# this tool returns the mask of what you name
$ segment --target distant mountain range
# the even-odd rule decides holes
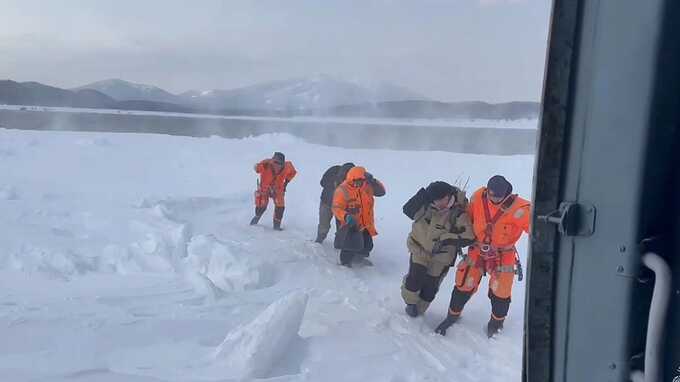
[[[95,108],[110,107],[115,104],[115,100],[104,94],[94,90],[86,89],[75,91],[71,91],[45,85],[35,82],[26,82],[20,83],[9,80],[0,81],[0,103],[8,104],[29,105],[54,106],[77,107],[90,107]]]
[[[154,86],[133,83],[117,79],[99,81],[70,90],[53,87],[34,82],[0,81],[0,104],[120,109],[191,113],[207,113],[227,115],[288,116],[329,116],[395,118],[464,118],[509,119],[534,118],[538,116],[539,104],[534,102],[514,102],[498,104],[490,104],[483,102],[469,102],[447,103],[431,100],[424,96],[403,87],[387,83],[379,83],[368,86],[338,79],[327,75],[317,75],[311,77],[269,82],[231,90],[189,91],[176,95]]]
[[[154,86],[133,83],[117,79],[109,79],[88,84],[71,90],[76,91],[87,89],[98,91],[118,101],[146,101],[172,103],[180,104],[183,99],[164,90]]]
[[[185,106],[169,103],[143,100],[129,100],[119,101],[99,91],[87,88],[82,88],[74,90],[68,90],[45,85],[35,82],[17,82],[3,79],[0,83],[0,104],[60,107],[70,107],[104,109],[135,110],[193,113],[198,111]]]
[[[181,94],[186,103],[198,108],[206,109],[216,112],[227,110],[275,111],[279,112],[304,113],[326,110],[337,106],[370,102],[375,102],[409,100],[427,100],[427,98],[408,89],[386,83],[381,83],[370,87],[346,81],[340,80],[328,75],[317,75],[312,77],[269,82],[231,90],[192,91]]]

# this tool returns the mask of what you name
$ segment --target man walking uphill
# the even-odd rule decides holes
[[[512,185],[502,176],[496,175],[489,180],[487,186],[481,188],[473,194],[468,209],[477,241],[469,247],[468,254],[457,265],[455,285],[450,302],[448,317],[437,327],[436,332],[445,335],[447,329],[458,320],[466,303],[477,290],[482,276],[489,273],[489,297],[492,310],[490,319],[487,325],[487,335],[491,337],[502,329],[510,305],[512,288],[515,274],[521,275],[521,266],[515,246],[523,232],[529,233],[530,219],[530,202],[512,193]]]
[[[442,181],[436,181],[431,183],[426,189],[422,189],[407,202],[403,209],[405,214],[413,220],[412,229],[408,237],[407,246],[410,253],[409,269],[402,285],[402,296],[406,305],[406,313],[413,317],[423,314],[434,299],[441,283],[460,250],[474,242],[473,228],[467,212],[467,201],[464,191]]]
[[[329,168],[323,175],[320,181],[320,185],[322,186],[322,192],[320,197],[319,216],[319,221],[317,235],[315,242],[322,243],[329,233],[333,217],[332,206],[334,193],[336,188],[343,183],[349,170],[355,166],[354,164],[349,162],[342,165],[336,165]]]
[[[385,188],[381,182],[376,179],[362,167],[353,167],[347,174],[346,180],[335,190],[332,209],[334,216],[342,224],[336,235],[335,247],[341,250],[340,255],[341,264],[348,267],[352,267],[352,260],[357,256],[368,257],[373,247],[372,237],[377,235],[374,220],[374,196],[379,197],[386,195]],[[357,238],[358,240],[346,240],[349,238]]]

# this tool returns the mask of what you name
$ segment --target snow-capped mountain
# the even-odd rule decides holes
[[[366,84],[340,79],[329,75],[321,74],[308,77],[265,82],[246,87],[228,90],[215,89],[198,91],[192,90],[176,95],[155,86],[134,83],[118,79],[102,80],[72,90],[92,89],[98,91],[120,101],[146,101],[172,103],[179,105],[187,105],[197,109],[216,112],[233,110],[294,111],[323,111],[339,106],[392,101],[415,100],[426,100],[427,98],[404,87],[384,82]]]
[[[134,83],[118,79],[109,79],[96,82],[82,86],[73,90],[91,89],[96,90],[113,98],[120,101],[140,100],[147,101],[174,103],[181,103],[182,99],[179,97],[155,86]]]
[[[370,85],[366,85],[340,79],[327,75],[316,75],[310,77],[268,82],[231,90],[220,90],[190,91],[180,95],[186,102],[194,106],[205,107],[211,110],[280,110],[299,111],[326,110],[337,106],[376,102],[408,100],[426,100],[427,98],[403,87],[387,83],[378,83]]]
[[[95,90],[91,89],[86,89],[68,90],[42,84],[35,82],[17,82],[10,80],[2,80],[0,83],[0,104],[19,105],[29,105],[52,106],[105,108],[113,107],[116,101],[110,97]]]
[[[137,84],[121,80],[105,80],[69,90],[31,82],[0,81],[0,104],[100,108],[173,112],[182,113],[208,113],[234,115],[285,116],[305,115],[353,117],[426,119],[437,118],[508,119],[537,118],[541,104],[534,102],[512,102],[493,104],[478,101],[449,103],[432,100],[401,86],[383,82],[369,84],[342,80],[326,75],[317,75],[312,77],[268,82],[231,90],[218,90],[188,91],[177,96],[154,86]]]

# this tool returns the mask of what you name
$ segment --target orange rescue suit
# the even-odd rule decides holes
[[[360,231],[366,230],[372,236],[376,236],[377,233],[374,222],[374,193],[373,188],[369,182],[365,181],[365,170],[361,167],[354,167],[348,172],[346,180],[342,184],[338,186],[334,194],[332,210],[335,217],[341,222],[342,226],[346,225],[345,220],[347,214],[351,214],[356,220]],[[354,187],[353,182],[362,178],[364,181],[360,187]]]
[[[491,293],[502,299],[510,298],[515,272],[515,266],[518,256],[515,245],[520,238],[523,232],[530,233],[530,202],[516,195],[511,195],[503,202],[497,205],[490,202],[486,197],[486,187],[483,187],[474,193],[468,206],[468,213],[472,220],[476,243],[469,247],[467,256],[457,265],[456,282],[457,288],[464,292],[475,293],[485,271],[490,273],[489,288]]]
[[[276,207],[285,207],[285,197],[286,185],[296,176],[297,172],[291,161],[286,161],[279,173],[275,173],[273,159],[267,159],[260,162],[255,165],[255,172],[261,175],[258,184],[258,188],[255,194],[255,203],[257,207],[267,207],[269,198],[273,198]]]

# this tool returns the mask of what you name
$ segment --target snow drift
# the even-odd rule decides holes
[[[523,326],[524,283],[516,283],[504,334],[489,341],[483,330],[490,313],[485,281],[466,308],[462,319],[444,338],[432,332],[446,312],[453,281],[451,274],[443,281],[441,290],[427,314],[414,320],[404,315],[399,285],[409,263],[404,241],[411,226],[400,207],[416,190],[434,180],[470,179],[469,192],[497,173],[507,175],[522,196],[530,196],[533,156],[503,157],[432,152],[344,149],[309,144],[289,135],[277,134],[241,139],[171,137],[159,135],[13,131],[0,129],[0,274],[3,288],[0,294],[0,380],[101,381],[275,380],[280,381],[507,381],[520,379]],[[376,200],[377,235],[371,258],[376,266],[348,270],[337,266],[337,254],[330,239],[322,245],[313,244],[318,218],[319,177],[329,166],[350,161],[363,165],[386,185],[387,195]],[[285,152],[300,173],[288,187],[283,233],[271,230],[271,207],[258,226],[250,227],[256,178],[251,165],[277,151]],[[517,245],[523,261],[527,258],[525,238]]]

